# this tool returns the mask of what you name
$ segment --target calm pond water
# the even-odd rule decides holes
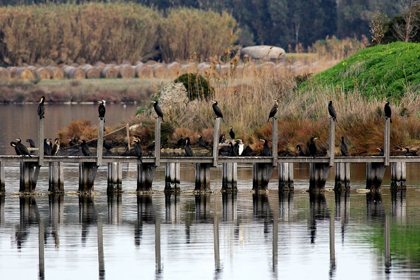
[[[19,188],[19,168],[17,164],[6,166],[6,196],[0,196],[0,270],[2,279],[214,279],[420,279],[420,182],[419,165],[407,164],[407,191],[396,194],[390,194],[389,167],[385,176],[382,195],[373,197],[358,190],[365,188],[365,168],[363,164],[352,165],[350,193],[336,196],[332,190],[314,198],[308,194],[308,165],[294,164],[295,192],[278,193],[276,170],[271,178],[268,195],[252,195],[252,168],[238,168],[238,192],[236,196],[221,194],[222,178],[220,169],[213,169],[211,175],[211,189],[216,192],[206,195],[194,195],[194,165],[181,165],[181,194],[169,196],[164,195],[164,168],[159,168],[155,174],[153,195],[136,196],[136,165],[123,166],[123,195],[110,197],[106,195],[107,179],[107,167],[99,168],[95,181],[95,190],[100,193],[92,197],[80,197],[74,194],[78,188],[78,165],[72,164],[65,165],[65,196],[48,196],[48,168],[42,167],[36,191],[45,195],[28,198],[15,195]],[[2,147],[7,146],[11,135],[36,138],[36,120],[32,114],[25,116],[26,106],[2,106],[0,113],[1,121],[0,138]],[[78,116],[96,120],[96,106],[91,105],[76,106],[60,105],[53,115],[62,120],[49,129],[52,134],[72,120],[76,109]],[[386,219],[390,223],[391,266],[387,268],[385,256],[385,229]],[[113,105],[117,114],[114,120],[118,122],[134,113],[135,107]],[[331,258],[330,243],[331,223],[333,223],[335,254]],[[327,188],[333,188],[334,173],[330,172]],[[39,245],[44,247],[44,257],[40,260]],[[40,228],[45,237],[39,243]],[[219,246],[215,246],[215,236],[219,236]]]

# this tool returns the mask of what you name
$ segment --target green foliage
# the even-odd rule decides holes
[[[141,114],[147,110],[148,109],[144,106],[141,106],[137,108],[135,115],[137,115]]]
[[[213,98],[214,94],[214,89],[205,78],[200,75],[192,73],[188,73],[180,76],[173,82],[178,83],[183,83],[188,93],[189,100],[191,101],[197,99],[202,99],[209,100]]]
[[[397,42],[387,45],[381,45],[361,50],[346,60],[339,63],[335,66],[314,76],[309,82],[303,84],[300,88],[312,87],[316,89],[329,88],[339,88],[346,92],[350,92],[356,90],[364,92],[367,97],[391,97],[399,99],[407,92],[411,90],[414,91],[416,86],[420,85],[420,44]]]

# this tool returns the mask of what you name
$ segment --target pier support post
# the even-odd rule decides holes
[[[278,169],[279,187],[279,191],[286,191],[293,190],[294,188],[294,178],[293,167],[293,163],[278,163]]]
[[[391,165],[391,190],[396,190],[394,191],[402,190],[406,190],[406,163],[404,162],[392,162]]]
[[[160,160],[161,142],[161,120],[158,116],[155,121],[155,165],[156,167],[160,166]]]
[[[63,193],[64,191],[64,175],[63,166],[61,162],[50,162],[49,165],[49,192],[56,193]]]
[[[34,192],[37,183],[40,167],[37,162],[20,162],[20,187],[19,191],[22,192]]]
[[[5,169],[4,162],[1,162],[0,160],[0,195],[3,194],[5,194]]]
[[[309,190],[312,192],[323,192],[325,189],[325,184],[331,167],[330,167],[329,163],[309,163],[310,186]]]
[[[116,162],[112,162],[114,163],[108,163],[108,171],[107,190],[108,194],[113,193],[121,193],[122,191],[122,163]]]
[[[93,191],[94,181],[97,171],[98,167],[96,162],[81,162],[79,165],[79,192],[88,193],[92,192]]]
[[[180,191],[180,163],[178,162],[173,162],[171,163],[166,163],[165,172],[165,191],[173,192],[177,192]]]
[[[385,171],[385,167],[384,163],[366,163],[366,189],[370,189],[371,192],[376,192],[380,191],[381,186],[383,178]]]
[[[42,118],[43,119],[39,119],[39,123],[38,138],[38,163],[41,167],[44,163],[44,119]]]
[[[210,189],[210,170],[211,164],[200,163],[196,163],[195,176],[195,191],[209,191]]]
[[[273,166],[277,166],[278,162],[278,121],[276,117],[273,117],[272,120],[273,120],[272,133],[272,148],[273,162]]]
[[[344,189],[349,189],[350,187],[350,163],[335,163],[335,190]]]
[[[220,122],[220,118],[215,118],[214,128],[213,147],[213,166],[216,167],[217,165],[219,151],[218,146],[219,148],[219,134]]]
[[[332,167],[334,163],[335,151],[335,122],[333,118],[330,118],[330,124],[329,143],[329,155],[330,157],[329,162],[329,166]]]
[[[389,166],[390,148],[390,119],[386,117],[385,122],[384,141],[384,159],[385,157],[384,164],[385,166]]]
[[[97,166],[101,166],[102,165],[103,147],[103,141],[104,123],[104,119],[99,118],[98,130],[97,149]]]
[[[237,163],[223,163],[222,166],[222,189],[223,191],[232,192],[237,192]]]
[[[266,191],[268,188],[269,179],[270,179],[273,172],[274,168],[272,164],[260,163],[254,163],[253,166],[253,190],[256,191]]]
[[[156,167],[154,163],[142,163],[138,162],[137,167],[138,172],[137,181],[137,191],[150,191],[152,190],[152,186],[154,175],[154,174]]]

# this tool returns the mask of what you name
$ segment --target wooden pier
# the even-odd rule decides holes
[[[140,159],[133,156],[103,156],[102,152],[104,120],[99,119],[99,125],[96,156],[43,156],[43,144],[39,147],[39,156],[28,157],[16,156],[0,156],[0,193],[6,193],[5,178],[5,166],[11,163],[20,163],[20,192],[28,193],[35,192],[40,167],[49,167],[49,191],[53,193],[59,193],[64,191],[64,174],[63,170],[66,163],[79,163],[79,192],[88,194],[94,190],[94,182],[98,167],[102,165],[108,165],[108,193],[117,193],[122,192],[122,163],[137,164],[137,191],[151,191],[156,168],[165,165],[165,192],[179,192],[181,179],[180,164],[195,163],[195,190],[199,192],[206,192],[210,190],[210,169],[222,167],[222,190],[226,192],[237,192],[238,175],[237,170],[238,166],[248,165],[253,167],[253,185],[252,189],[258,192],[267,190],[269,181],[275,169],[278,169],[279,190],[293,190],[293,163],[309,163],[309,183],[311,192],[320,192],[324,191],[326,181],[331,168],[335,168],[335,175],[336,189],[348,188],[350,183],[350,163],[366,163],[366,188],[377,193],[380,189],[384,173],[387,166],[391,165],[392,187],[399,190],[405,189],[406,179],[406,163],[420,163],[420,157],[390,156],[390,119],[385,120],[384,144],[384,156],[344,157],[334,155],[335,145],[335,123],[331,118],[330,123],[329,156],[319,157],[283,157],[277,156],[278,131],[278,121],[273,117],[272,152],[273,156],[244,156],[232,157],[218,156],[218,143],[220,123],[220,119],[216,118],[214,125],[214,140],[212,156],[188,157],[169,157],[161,156],[160,150],[161,142],[161,121],[158,117],[155,122],[155,156],[145,156]],[[39,123],[39,144],[43,142],[43,118]]]

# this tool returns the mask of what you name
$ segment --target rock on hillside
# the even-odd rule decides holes
[[[278,47],[262,45],[260,46],[253,46],[242,48],[240,52],[242,56],[243,55],[247,54],[250,58],[255,59],[277,60],[285,58],[285,54],[286,54],[285,50],[279,47]]]

